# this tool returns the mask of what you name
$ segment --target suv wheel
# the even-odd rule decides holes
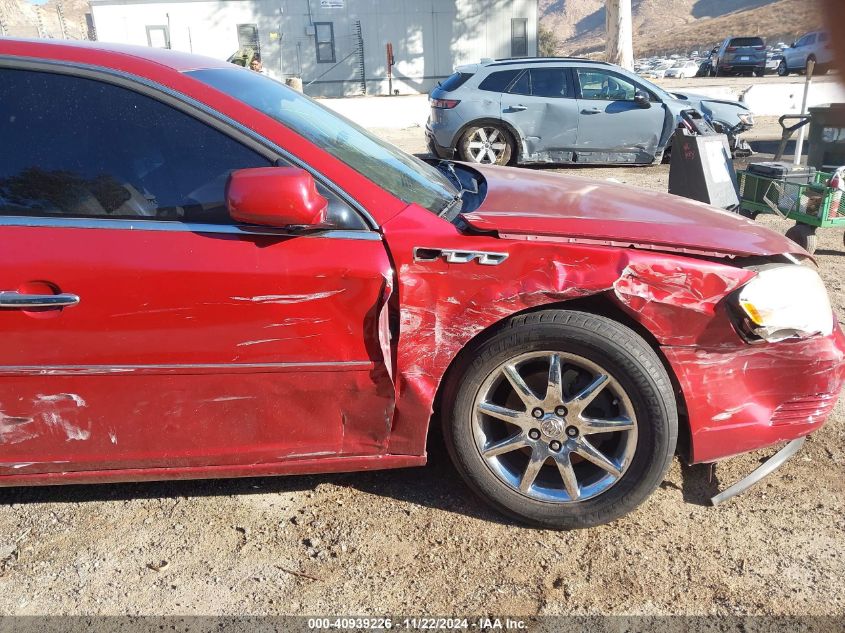
[[[475,492],[497,509],[524,522],[552,529],[582,528],[605,523],[633,510],[659,485],[673,458],[678,429],[677,410],[670,379],[655,352],[633,330],[605,317],[574,311],[548,310],[515,317],[464,356],[444,394],[442,415],[446,444],[457,469]]]
[[[786,63],[785,59],[780,61],[777,70],[777,74],[782,77],[787,76],[791,73],[790,72]]]
[[[461,159],[467,162],[501,165],[508,165],[515,154],[514,145],[511,135],[504,129],[491,123],[475,127],[471,127],[462,135],[458,148]]]

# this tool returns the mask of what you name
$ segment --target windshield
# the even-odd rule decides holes
[[[454,201],[459,192],[439,170],[377,138],[350,121],[286,86],[259,73],[235,67],[230,69],[209,69],[189,71],[186,74],[241,101],[276,120],[329,153],[406,203],[415,203],[435,213],[440,213]]]

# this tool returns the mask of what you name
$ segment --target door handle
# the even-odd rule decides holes
[[[583,109],[581,110],[581,114],[589,115],[596,114],[597,114],[601,111],[597,108],[591,108],[589,109]]]
[[[522,105],[510,105],[512,106],[508,106],[507,111],[510,112],[516,112],[523,111],[527,110],[527,107]]]
[[[68,293],[54,294],[23,294],[16,291],[0,291],[0,308],[20,309],[24,310],[32,308],[54,308],[76,306],[80,301],[80,296]]]

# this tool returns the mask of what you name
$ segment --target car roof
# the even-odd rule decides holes
[[[203,68],[228,68],[232,65],[222,60],[167,49],[111,43],[71,40],[59,40],[0,38],[0,55],[5,55],[52,60],[75,61],[110,68],[123,66],[126,61],[139,61],[165,67],[178,72]]]
[[[612,65],[607,62],[592,60],[587,58],[579,57],[529,57],[527,58],[503,58],[490,61],[482,61],[482,65],[486,67],[529,64],[538,64],[568,62],[574,62],[591,63],[601,65]]]

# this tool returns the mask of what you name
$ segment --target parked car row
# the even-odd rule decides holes
[[[576,58],[493,59],[461,67],[431,92],[431,112],[426,131],[429,148],[436,156],[497,165],[540,163],[611,164],[651,164],[662,159],[683,110],[694,109],[702,113],[714,126],[728,134],[732,149],[736,147],[739,135],[754,125],[753,115],[743,103],[678,92],[669,92],[637,75],[613,64]]]
[[[768,46],[762,38],[754,36],[735,36],[727,37],[705,54],[696,50],[685,56],[675,54],[667,58],[652,57],[635,61],[635,69],[641,76],[653,79],[726,76],[733,75],[762,76],[768,73],[786,76],[792,73],[803,73],[811,60],[817,64],[815,74],[822,74],[831,69],[833,58],[830,37],[826,31],[814,31],[805,35],[789,45],[782,42]]]

